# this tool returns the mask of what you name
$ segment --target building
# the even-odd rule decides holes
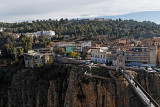
[[[55,32],[51,30],[49,31],[39,31],[35,32],[36,37],[37,36],[44,35],[49,39],[51,39],[54,35],[55,37]]]
[[[74,47],[72,46],[66,46],[66,52],[67,54],[71,51],[75,52],[74,51]]]
[[[26,36],[29,36],[33,38],[35,35],[36,37],[38,36],[34,33],[25,33]]]
[[[108,48],[106,47],[94,47],[96,48],[91,48],[91,61],[96,62],[102,63],[106,63],[107,59],[107,52]]]
[[[75,45],[75,42],[56,42],[56,47],[64,47],[69,46],[73,46],[74,43]]]
[[[122,51],[118,50],[116,54],[117,56],[117,58],[116,63],[117,61],[116,67],[116,71],[117,71],[121,68],[125,68],[125,58],[124,51],[120,50]]]
[[[78,43],[72,42],[60,42],[56,43],[56,47],[66,48],[64,49],[66,49],[66,53],[69,53],[70,51],[77,52],[83,52],[81,51],[87,47],[90,47],[91,45],[91,41],[86,41],[84,42],[76,42]]]
[[[21,34],[13,34],[14,39],[18,41]]]
[[[90,41],[86,41],[82,42],[82,47],[83,49],[87,47],[91,47],[92,42]]]
[[[143,66],[151,66],[153,67],[157,65],[157,51],[156,46],[151,45],[151,46],[146,47],[142,46],[132,47],[128,47],[128,48],[125,53],[125,60],[126,66],[140,66],[138,67]]]
[[[75,43],[74,45],[73,43],[74,51],[75,52],[82,52],[82,43]]]
[[[3,32],[3,28],[0,28],[0,32]]]
[[[157,65],[160,66],[160,46],[157,46]]]
[[[25,67],[30,68],[35,68],[33,67],[37,64],[44,65],[49,62],[49,61],[53,59],[53,54],[49,53],[46,53],[44,54],[33,51],[29,51],[28,53],[24,53],[24,57]]]

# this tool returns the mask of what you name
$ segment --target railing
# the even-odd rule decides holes
[[[149,95],[139,83],[134,79],[133,78],[134,81],[139,87],[148,98],[149,98],[150,102],[152,102],[155,106],[156,107],[160,107],[158,103]]]
[[[153,103],[155,107],[160,107],[158,103],[149,95],[139,83],[140,82],[136,82],[138,81],[133,78],[127,73],[123,70],[124,71],[120,70],[122,73],[126,78],[130,84],[132,84],[131,87],[133,85],[132,82],[131,83],[130,79],[127,78],[131,78],[141,90],[143,93],[141,94],[143,94],[147,97],[151,104],[152,103]],[[127,75],[127,76],[126,77],[126,75]],[[135,87],[135,89],[136,89],[136,88]],[[137,91],[137,93],[138,93],[138,92]],[[139,94],[139,96],[140,96],[140,95]],[[146,98],[145,97],[145,99],[146,99]],[[147,100],[147,102],[148,102],[148,101]]]

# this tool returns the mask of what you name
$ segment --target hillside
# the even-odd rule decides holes
[[[160,25],[158,25],[152,22],[139,22],[132,20],[123,20],[119,19],[115,20],[107,20],[103,21],[91,20],[84,20],[86,19],[78,20],[74,20],[62,19],[58,21],[59,20],[54,20],[48,19],[50,20],[38,20],[30,22],[12,23],[0,23],[0,26],[2,26],[6,28],[6,32],[22,33],[31,32],[35,32],[41,30],[51,30],[55,31],[57,35],[71,35],[75,37],[78,36],[90,36],[105,35],[108,37],[116,38],[125,37],[129,37],[140,38],[138,37],[148,38],[158,36],[160,36]]]

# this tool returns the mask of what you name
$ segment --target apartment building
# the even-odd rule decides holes
[[[92,42],[90,41],[86,41],[82,42],[82,49],[86,48],[87,47],[91,47]]]
[[[108,47],[95,47],[90,49],[91,51],[91,61],[93,61],[101,63],[106,63],[107,59],[106,60],[107,56],[107,53]]]
[[[126,66],[151,66],[153,67],[157,65],[157,51],[156,46],[150,45],[152,46],[145,47],[147,46],[140,46],[132,47],[128,47],[128,48],[125,53],[125,60]]]

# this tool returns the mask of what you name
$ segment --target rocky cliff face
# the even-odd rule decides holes
[[[109,70],[106,68],[101,68],[91,69],[87,67],[81,66],[74,66],[56,65],[52,65],[52,67],[47,68],[42,68],[35,70],[26,70],[22,72],[18,72],[13,75],[11,82],[6,91],[0,89],[4,94],[7,101],[2,98],[5,98],[0,96],[1,106],[18,107],[75,107],[145,107],[128,84],[122,76],[114,71]],[[100,76],[85,75],[84,75],[86,71],[95,75],[99,72]],[[151,92],[153,90],[159,91],[155,85],[155,88],[151,90],[148,88]],[[148,81],[150,81],[151,77],[148,77]],[[157,98],[160,96],[156,95],[154,96]],[[143,83],[145,84],[146,79]],[[147,86],[149,87],[151,84]]]
[[[137,71],[137,77],[136,77],[139,82],[143,87],[154,99],[155,101],[156,99],[156,102],[160,104],[160,72],[153,73],[153,72],[148,73],[146,72],[139,71],[138,73]]]

